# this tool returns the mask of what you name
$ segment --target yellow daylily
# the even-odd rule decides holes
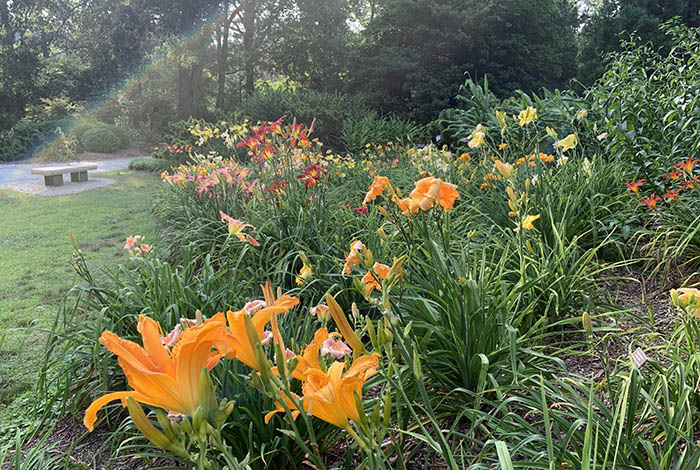
[[[522,127],[527,124],[528,124],[538,117],[536,108],[530,106],[520,112],[518,116],[519,124]]]
[[[554,143],[554,148],[561,148],[562,153],[574,148],[578,144],[578,139],[576,134],[569,134],[568,136]]]
[[[485,134],[485,128],[482,124],[478,124],[474,131],[470,134],[469,139],[468,146],[471,148],[480,148],[484,144]]]
[[[529,215],[525,217],[519,225],[519,226],[513,229],[515,232],[519,232],[521,228],[528,230],[535,230],[535,228],[533,224],[533,222],[540,218],[540,217],[539,213],[538,215]]]
[[[671,297],[675,305],[694,316],[700,318],[700,290],[693,288],[680,288],[671,290]]]

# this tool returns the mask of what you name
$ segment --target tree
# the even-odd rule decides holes
[[[656,0],[602,0],[586,23],[581,32],[581,49],[577,77],[585,84],[590,84],[602,75],[605,68],[604,59],[608,53],[620,50],[620,41],[632,33],[643,42],[652,42],[659,51],[667,50],[670,44],[668,39],[658,27],[661,23],[675,16],[680,17],[682,23],[694,27],[700,26],[700,7],[697,0],[668,0],[660,2]]]
[[[504,96],[516,89],[530,91],[543,87],[562,87],[575,72],[576,49],[574,31],[577,21],[576,7],[568,0],[502,0],[498,3],[473,0],[383,0],[382,4],[374,6],[374,16],[363,33],[364,44],[359,48],[352,74],[353,89],[365,94],[369,102],[385,110],[407,115],[421,121],[433,119],[441,109],[454,105],[454,99],[466,72],[479,79],[488,73],[493,90]]]
[[[351,34],[348,21],[351,4],[348,0],[325,0],[321,2],[314,0],[296,0],[285,16],[281,18],[278,35],[279,39],[275,44],[273,60],[277,71],[306,87],[318,90],[337,91],[343,87],[343,80],[346,76],[349,65]]]

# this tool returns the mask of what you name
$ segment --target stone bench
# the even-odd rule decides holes
[[[71,173],[71,182],[86,182],[88,179],[87,172],[90,170],[95,170],[99,167],[95,164],[89,163],[82,163],[72,165],[60,166],[42,167],[32,168],[30,173],[44,176],[45,186],[59,186],[63,185],[63,174],[67,173]]]

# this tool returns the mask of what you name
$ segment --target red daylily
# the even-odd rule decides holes
[[[680,179],[680,175],[679,170],[675,170],[663,176],[669,180],[676,180]]]
[[[700,176],[695,176],[692,180],[682,181],[681,183],[682,187],[689,189],[695,189],[698,184],[700,184]]]
[[[689,174],[693,174],[693,168],[694,164],[700,161],[696,159],[692,159],[692,157],[689,157],[688,159],[683,162],[681,162],[674,164],[674,168],[679,168],[683,170]]]
[[[624,184],[628,187],[627,194],[630,195],[632,191],[638,194],[639,194],[639,187],[643,186],[646,179],[641,179],[635,182],[627,182]]]
[[[321,176],[326,174],[328,172],[322,168],[319,162],[312,165],[305,167],[303,173],[296,178],[303,179],[305,189],[315,186],[321,180]]]
[[[368,212],[368,207],[364,206],[365,207],[360,206],[362,207],[357,207],[353,209],[355,213],[360,214],[367,214]]]
[[[668,190],[666,194],[663,197],[670,200],[674,200],[678,199],[679,195],[679,190],[677,189],[675,190]]]
[[[656,206],[656,203],[662,199],[660,197],[655,195],[656,194],[653,194],[647,198],[640,201],[640,204],[647,204],[650,210],[654,210]]]

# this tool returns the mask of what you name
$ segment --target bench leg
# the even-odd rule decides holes
[[[86,182],[88,179],[87,175],[87,171],[81,171],[79,172],[72,172],[71,175],[71,181],[74,182]]]
[[[47,186],[59,186],[63,185],[63,175],[59,174],[57,175],[50,175],[44,176],[45,184]]]

